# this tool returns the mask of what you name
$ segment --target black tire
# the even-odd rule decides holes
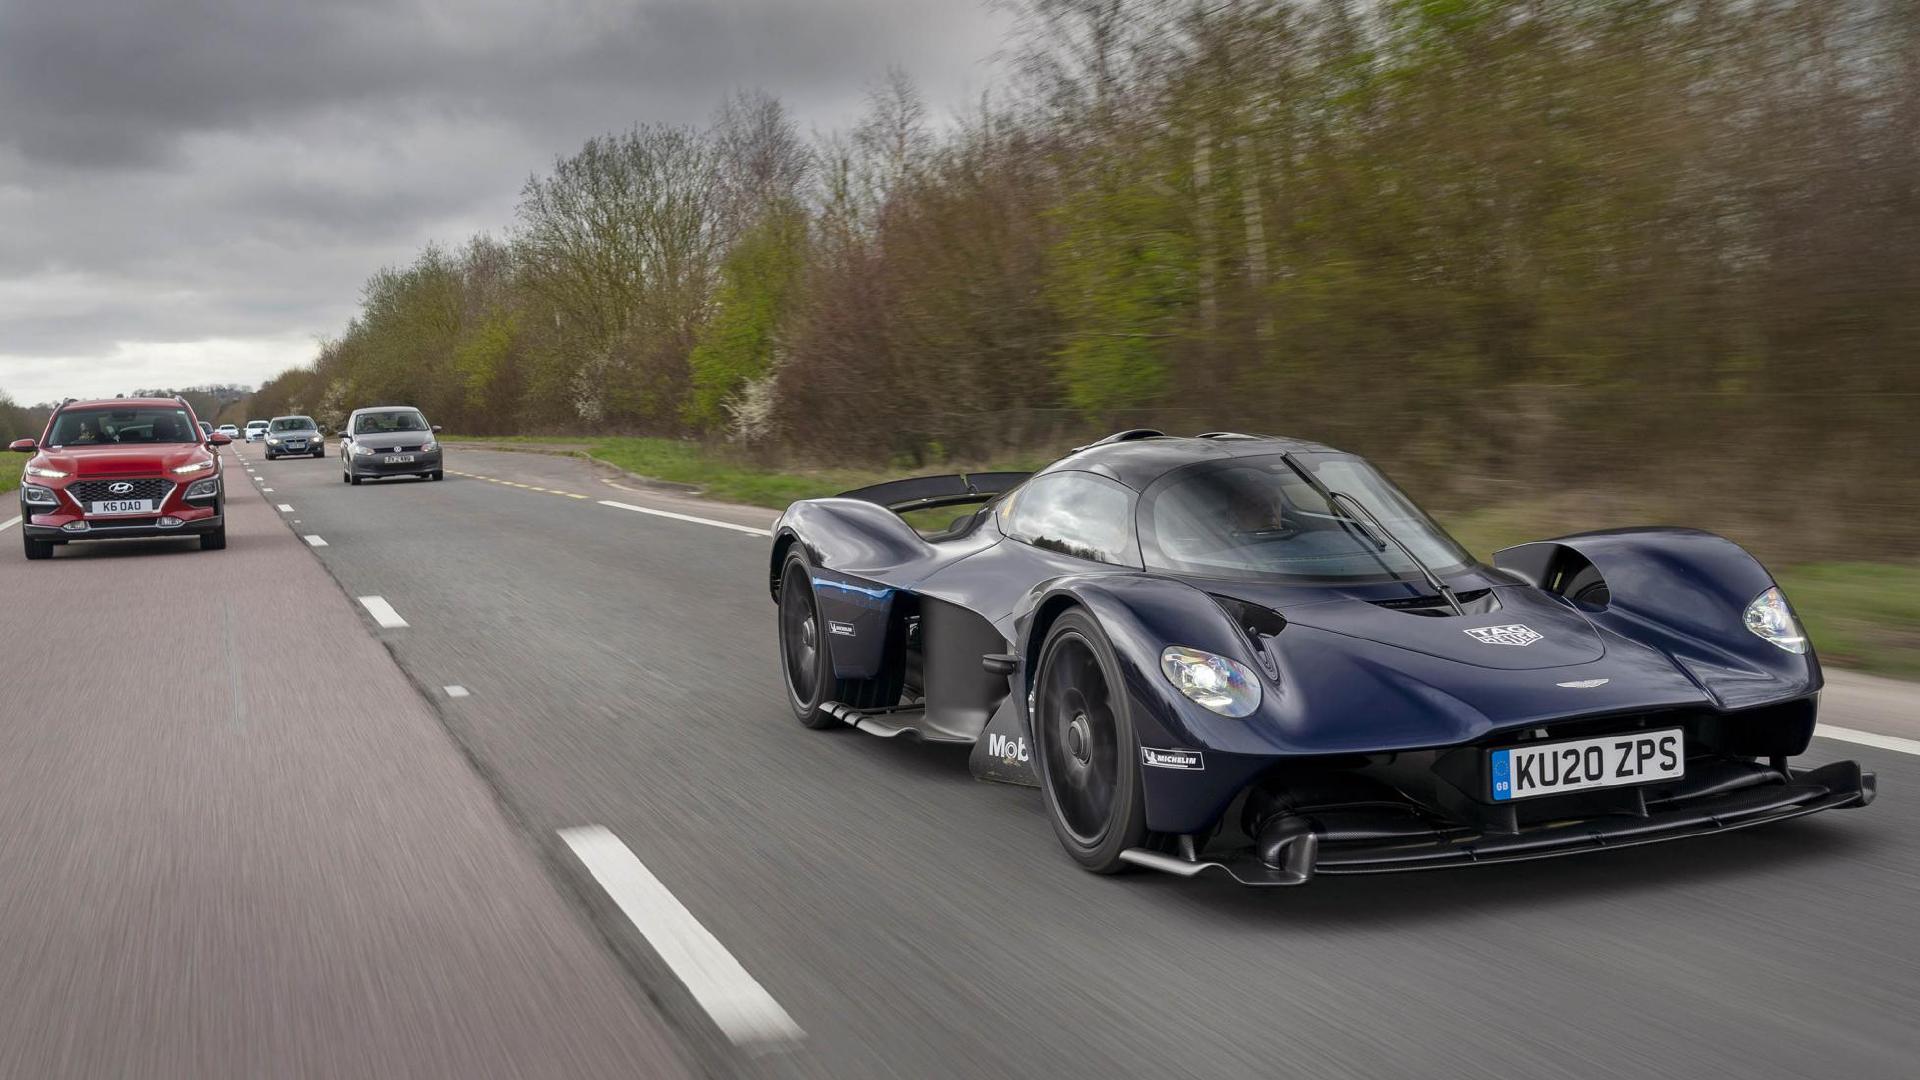
[[[227,545],[226,535],[224,525],[213,530],[200,534],[200,551],[213,551],[224,550]]]
[[[32,539],[23,532],[22,536],[25,556],[29,560],[43,560],[52,558],[55,545],[51,542]]]
[[[266,461],[270,462],[276,460],[275,455],[269,452],[264,455]]]
[[[1093,617],[1077,609],[1061,615],[1049,629],[1036,670],[1033,723],[1036,765],[1048,814],[1058,838],[1070,856],[1093,873],[1112,874],[1129,868],[1119,857],[1127,849],[1145,845],[1148,835],[1139,765],[1139,741],[1131,720],[1127,697],[1110,642]]]
[[[808,728],[825,729],[842,723],[823,707],[836,702],[859,708],[876,708],[899,703],[903,688],[901,671],[891,670],[874,679],[842,679],[834,677],[825,633],[821,630],[819,608],[812,585],[811,567],[798,547],[790,553],[784,565],[781,580],[779,624],[781,665],[787,700],[797,719]]]
[[[316,459],[322,459],[325,455],[325,450],[316,450],[311,456]]]
[[[349,472],[347,475],[347,482],[354,486],[358,486],[362,484],[363,478],[356,474]]]
[[[437,482],[444,480],[444,470],[436,470],[429,475],[430,480]]]

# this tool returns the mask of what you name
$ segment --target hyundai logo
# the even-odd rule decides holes
[[[117,482],[110,485],[108,489],[110,494],[119,495],[124,495],[132,493],[134,489],[134,485],[127,482]]]

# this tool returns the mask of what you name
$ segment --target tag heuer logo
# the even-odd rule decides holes
[[[123,495],[131,493],[134,489],[134,485],[126,482],[117,482],[110,485],[108,489],[109,493],[117,495]]]
[[[1526,646],[1542,639],[1541,635],[1522,623],[1464,629],[1464,632],[1476,640],[1486,644],[1518,646]]]

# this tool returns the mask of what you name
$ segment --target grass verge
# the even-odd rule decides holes
[[[1823,660],[1832,665],[1920,680],[1920,566],[1859,562],[1784,564],[1774,572],[1808,629]],[[799,499],[820,497],[898,477],[967,470],[968,466],[938,465],[890,470],[771,468],[746,462],[693,443],[663,438],[552,438],[530,437],[469,439],[449,435],[445,441],[469,441],[571,449],[643,477],[699,487],[705,496],[723,501],[780,509]],[[1469,513],[1439,515],[1450,532],[1483,560],[1500,547],[1595,526],[1599,523],[1568,517],[1562,508],[1518,503]],[[1604,505],[1586,511],[1616,522],[1638,517],[1630,507]],[[996,468],[1033,468],[1035,463],[997,463]],[[945,520],[915,524],[939,527]]]
[[[443,442],[474,442],[574,450],[634,474],[656,480],[698,487],[704,496],[722,501],[782,510],[799,499],[824,497],[867,485],[905,476],[1024,467],[1017,463],[988,466],[948,464],[893,470],[792,467],[772,468],[745,461],[695,443],[672,439],[635,437],[576,438],[511,437],[507,438],[472,438],[443,435]]]

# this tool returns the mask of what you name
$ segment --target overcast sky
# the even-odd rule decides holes
[[[522,182],[593,135],[646,122],[703,122],[730,89],[757,86],[782,97],[806,127],[838,127],[859,111],[863,89],[894,63],[912,72],[935,107],[960,106],[987,86],[1001,23],[975,0],[0,0],[0,390],[23,402],[221,381],[255,383],[313,356],[315,338],[343,327],[365,278],[381,265],[408,261],[427,240],[457,244],[478,231],[504,232]]]

